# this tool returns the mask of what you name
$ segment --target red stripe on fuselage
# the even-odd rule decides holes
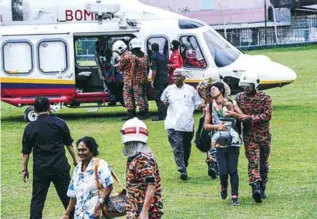
[[[23,88],[25,89],[1,89],[1,97],[18,97],[39,96],[50,96],[69,95],[74,95],[75,93],[75,89],[73,88],[64,88],[52,89],[48,88],[48,89],[43,88],[39,89],[27,89]]]

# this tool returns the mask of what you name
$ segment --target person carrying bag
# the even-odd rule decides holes
[[[111,175],[118,185],[123,188],[118,194],[114,195],[110,195],[108,199],[106,200],[105,201],[104,205],[102,208],[102,212],[103,216],[110,217],[118,217],[126,215],[126,190],[122,185],[118,179],[117,176],[113,170],[109,170],[111,171]],[[103,189],[101,184],[98,179],[98,171],[97,171],[99,163],[99,160],[96,160],[94,168],[94,172],[96,179],[99,195],[101,195]]]

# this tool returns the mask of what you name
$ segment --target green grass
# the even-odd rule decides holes
[[[273,119],[271,123],[273,138],[270,160],[270,178],[267,191],[268,197],[263,204],[255,204],[250,197],[247,174],[247,162],[243,152],[245,148],[241,147],[239,165],[241,207],[230,207],[230,198],[223,202],[219,196],[219,181],[209,179],[204,161],[206,157],[193,146],[189,169],[190,180],[186,182],[180,181],[174,162],[171,148],[162,122],[145,121],[150,131],[149,144],[156,156],[161,172],[163,187],[165,218],[265,218],[269,219],[274,218],[317,218],[317,179],[316,175],[317,139],[316,131],[317,127],[317,46],[312,46],[305,48],[269,50],[249,52],[253,54],[264,54],[277,61],[290,67],[297,72],[298,78],[294,83],[283,88],[266,91],[273,97]],[[21,179],[21,137],[26,124],[22,121],[24,109],[16,108],[2,103],[2,118],[1,158],[2,162],[1,181],[2,194],[1,199],[2,210],[0,218],[27,218],[29,214],[29,208],[32,185],[32,173],[29,181],[25,184]],[[74,139],[87,135],[95,137],[100,147],[100,157],[108,161],[119,175],[120,179],[124,181],[125,158],[121,154],[122,147],[119,131],[122,125],[119,115],[123,115],[124,110],[120,107],[102,109],[97,113],[89,113],[84,109],[65,109],[56,114],[67,121]],[[45,204],[44,214],[45,218],[59,218],[64,211],[52,185]],[[155,111],[154,103],[152,101],[150,110]],[[195,117],[197,121],[201,114],[196,112]],[[31,168],[32,160],[29,165]]]

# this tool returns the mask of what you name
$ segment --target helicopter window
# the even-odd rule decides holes
[[[152,37],[148,38],[146,45],[147,45],[147,54],[150,59],[153,54],[152,50],[151,48],[152,44],[157,43],[159,46],[159,52],[167,56],[167,58],[169,54],[168,47],[168,42],[167,38],[166,38],[162,36],[154,36],[156,37]]]
[[[180,30],[181,29],[194,29],[204,26],[204,25],[198,22],[191,20],[181,19],[180,18],[178,23],[179,25]]]
[[[27,74],[33,71],[32,47],[30,43],[26,42],[18,41],[20,42],[8,42],[4,44],[2,48],[3,68],[6,73],[11,74]]]
[[[75,41],[75,46],[76,62],[77,66],[82,67],[93,67],[97,66],[95,59],[96,43],[99,40],[96,38],[80,38]]]
[[[207,31],[203,33],[204,37],[210,52],[213,57],[214,57],[215,63],[218,67],[223,67],[228,65],[232,63],[239,57],[241,53],[236,49],[233,47],[222,38],[211,31]]]
[[[202,52],[202,51],[195,36],[189,35],[187,36],[182,36],[180,39],[180,52],[184,61],[184,67],[191,68],[206,68],[207,64]]]
[[[67,50],[67,46],[65,42],[63,41],[57,40],[55,41],[44,41],[40,42],[38,47],[39,69],[44,73],[64,72],[66,71],[68,67]]]

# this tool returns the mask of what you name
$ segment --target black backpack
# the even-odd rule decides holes
[[[211,138],[208,131],[205,130],[203,126],[204,126],[204,122],[205,116],[202,116],[199,121],[199,125],[197,131],[196,130],[195,140],[195,144],[196,146],[200,151],[205,153],[206,152],[211,148]]]

